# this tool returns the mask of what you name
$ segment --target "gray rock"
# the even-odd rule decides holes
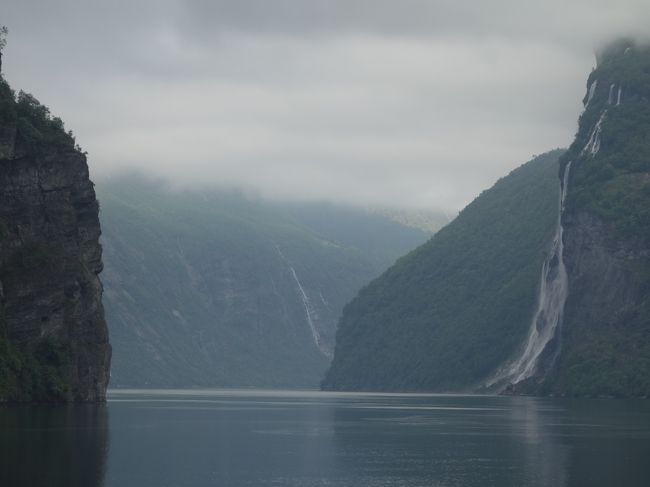
[[[104,401],[108,382],[111,353],[102,304],[102,286],[98,276],[102,269],[98,207],[93,184],[90,180],[85,155],[72,148],[52,145],[38,151],[24,150],[14,152],[15,129],[0,127],[0,294],[0,332],[18,350],[31,352],[44,340],[52,340],[63,346],[69,359],[64,372],[68,387],[64,397],[53,400],[82,401]]]

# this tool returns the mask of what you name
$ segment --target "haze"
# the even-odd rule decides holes
[[[535,154],[568,144],[573,138],[595,47],[620,35],[643,36],[650,22],[650,1],[550,1],[533,3],[499,0],[493,2],[388,0],[305,1],[279,0],[97,2],[4,0],[0,20],[11,29],[2,68],[12,85],[34,94],[67,122],[88,154],[93,178],[98,179],[132,168],[182,185],[238,186],[281,199],[324,199],[358,204],[457,210],[503,175]]]

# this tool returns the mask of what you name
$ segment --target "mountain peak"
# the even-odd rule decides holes
[[[639,48],[637,41],[632,38],[622,37],[608,43],[596,51],[597,66],[600,66],[624,57],[632,53],[632,51]]]

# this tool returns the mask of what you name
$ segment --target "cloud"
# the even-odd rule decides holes
[[[97,2],[77,1],[43,2],[8,0],[0,20],[11,28],[3,68],[12,85],[34,93],[74,130],[81,145],[90,153],[91,173],[98,179],[126,168],[137,168],[182,185],[234,185],[252,188],[268,196],[297,199],[331,199],[355,203],[458,209],[504,174],[537,153],[571,142],[595,48],[619,35],[643,36],[650,19],[648,1],[492,2],[401,0],[296,1],[277,0]]]

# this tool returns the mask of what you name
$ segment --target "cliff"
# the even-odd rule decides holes
[[[650,397],[650,48],[624,39],[607,46],[597,56],[598,64],[589,77],[575,141],[559,160],[551,162],[552,179],[536,178],[534,191],[509,175],[512,193],[520,195],[515,207],[502,197],[489,202],[499,185],[479,197],[429,243],[404,258],[364,290],[346,307],[338,330],[335,357],[323,385],[331,389],[426,390],[468,390],[540,395]],[[550,197],[556,201],[544,212],[532,210]],[[453,238],[453,245],[444,244],[444,238]],[[555,190],[541,189],[549,183]]]
[[[515,392],[545,394],[591,396],[650,396],[650,48],[627,41],[617,41],[599,53],[597,67],[589,76],[584,108],[575,141],[561,162],[563,168],[572,162],[567,187],[566,208],[561,220],[564,228],[564,257],[568,280],[568,290],[563,317],[553,341],[545,352],[534,376],[510,389]]]
[[[111,350],[102,305],[102,288],[98,275],[102,269],[98,207],[84,154],[76,147],[71,133],[65,132],[61,120],[50,116],[48,109],[31,96],[22,92],[16,97],[5,81],[0,77],[0,401],[31,401],[48,402],[104,400],[108,381]]]

